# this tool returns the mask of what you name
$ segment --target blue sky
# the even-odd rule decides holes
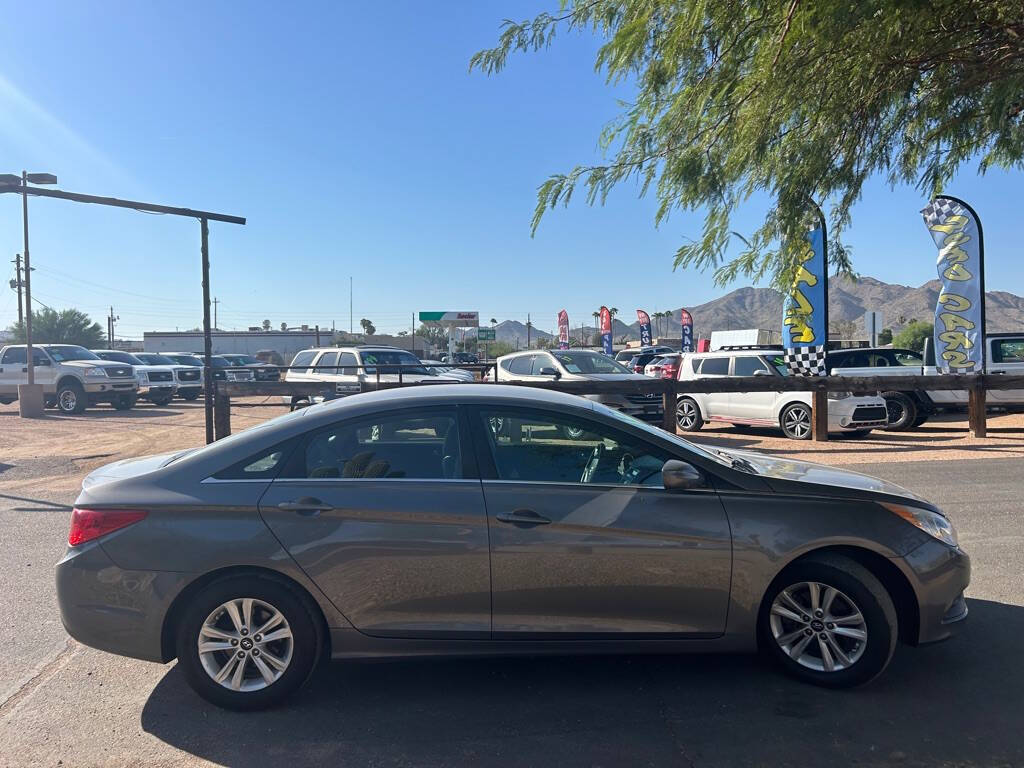
[[[595,38],[567,35],[542,54],[516,57],[504,73],[490,78],[466,70],[471,54],[494,43],[503,17],[526,18],[557,3],[494,1],[303,4],[298,13],[279,3],[16,3],[3,1],[0,31],[0,172],[55,172],[63,189],[246,215],[248,226],[211,225],[212,282],[222,328],[242,328],[262,322],[349,327],[349,275],[355,279],[354,318],[368,317],[386,332],[408,328],[412,311],[476,309],[485,318],[532,320],[549,330],[559,308],[567,308],[573,325],[601,304],[619,307],[628,323],[636,306],[651,311],[697,305],[723,293],[706,273],[672,270],[672,254],[684,237],[700,232],[701,215],[677,213],[657,230],[653,224],[654,201],[622,187],[602,209],[576,204],[548,215],[534,239],[528,231],[537,186],[549,175],[599,158],[596,136],[617,111],[616,94],[593,69]],[[119,336],[200,324],[199,225],[191,220],[48,200],[30,200],[34,295],[56,309],[76,305],[100,321],[111,304],[120,316]],[[891,282],[918,285],[934,277],[934,248],[917,212],[926,202],[915,189],[867,186],[848,237],[859,272]],[[1024,174],[993,172],[980,179],[971,167],[947,189],[975,205],[985,226],[988,288],[1024,293],[1018,220]],[[0,255],[4,264],[21,250],[20,204],[13,197],[0,201]],[[4,286],[0,293],[0,327],[16,319],[16,296]],[[737,228],[750,230],[762,212],[753,207]]]

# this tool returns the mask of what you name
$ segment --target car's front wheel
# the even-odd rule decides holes
[[[828,687],[851,687],[870,681],[884,670],[893,655],[898,635],[897,615],[891,598],[883,585],[872,573],[855,561],[843,556],[827,553],[807,558],[788,568],[774,580],[762,605],[759,624],[761,646],[789,673],[808,682]]]
[[[307,680],[317,660],[319,646],[315,621],[303,600],[284,584],[268,578],[237,576],[214,582],[201,591],[186,609],[177,631],[177,656],[187,681],[199,695],[218,706],[236,710],[256,710],[276,705],[293,693]]]
[[[56,405],[61,412],[67,414],[78,414],[84,412],[87,406],[87,398],[83,388],[77,381],[69,380],[61,383],[58,387],[56,395]]]
[[[811,439],[812,429],[812,412],[810,406],[803,403],[795,403],[785,407],[780,416],[780,426],[787,439],[806,440]]]

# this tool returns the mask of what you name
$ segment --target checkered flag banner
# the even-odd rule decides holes
[[[930,230],[933,226],[943,224],[949,216],[961,212],[962,206],[946,198],[940,197],[928,204],[921,212],[926,224]]]
[[[826,351],[823,345],[788,348],[784,350],[784,361],[792,375],[799,376],[822,376],[827,375],[826,360]]]

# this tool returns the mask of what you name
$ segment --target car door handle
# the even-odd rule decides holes
[[[302,497],[296,500],[279,503],[278,508],[283,510],[296,512],[302,515],[313,516],[317,515],[321,512],[331,511],[333,507],[316,498],[310,497]]]
[[[496,519],[502,522],[515,524],[538,525],[550,524],[551,520],[531,510],[525,509],[520,509],[510,513],[500,513],[496,514]]]

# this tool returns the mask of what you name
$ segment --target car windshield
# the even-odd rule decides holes
[[[637,418],[599,403],[594,402],[594,410],[640,429],[656,438],[666,439],[683,448],[702,457],[727,466],[732,466],[732,459],[716,452],[709,451],[681,437],[672,434]]]
[[[68,361],[89,360],[101,360],[98,356],[83,347],[71,345],[54,345],[44,347],[48,353],[56,362],[60,363]]]
[[[768,357],[771,363],[779,373],[781,376],[790,376],[790,371],[786,363],[783,354]]]
[[[136,355],[144,364],[151,365],[173,365],[176,363],[171,359],[162,355],[156,354],[140,353]]]
[[[145,365],[145,363],[137,357],[129,353],[116,351],[108,351],[98,355],[98,356],[105,360],[133,365]]]
[[[365,351],[361,352],[363,365],[368,366],[364,369],[367,374],[377,374],[376,366],[380,365],[380,373],[405,374],[429,375],[429,371],[422,364],[418,358],[408,352],[381,350],[379,351]]]
[[[197,357],[189,355],[176,355],[169,359],[171,359],[178,364],[200,367],[204,365],[203,361]]]
[[[619,363],[600,353],[582,352],[555,352],[551,353],[560,364],[570,373],[628,375],[634,373]]]
[[[246,365],[259,364],[263,362],[249,355],[232,355],[231,358],[233,360]]]

